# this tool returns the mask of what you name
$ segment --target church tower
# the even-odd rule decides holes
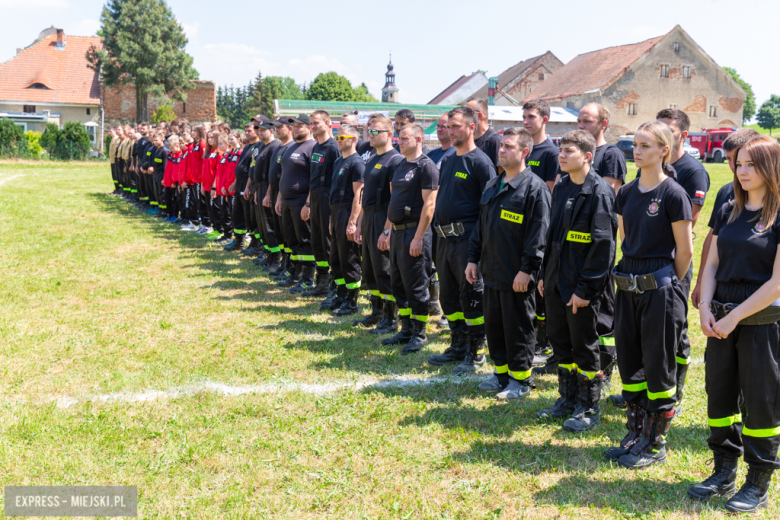
[[[394,67],[392,63],[392,57],[390,54],[390,61],[387,66],[386,78],[386,82],[382,90],[382,102],[387,103],[398,103],[398,89],[395,84],[395,78]]]

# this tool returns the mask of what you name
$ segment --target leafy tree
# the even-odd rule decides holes
[[[43,149],[40,143],[41,133],[33,131],[28,131],[24,133],[25,150],[27,157],[36,158],[40,158],[41,153]]]
[[[83,124],[77,121],[68,121],[64,126],[60,133],[61,143],[68,146],[61,147],[62,154],[62,158],[79,159],[86,158],[91,149],[91,143],[89,134]],[[69,154],[69,157],[65,157],[65,154]]]
[[[171,105],[169,104],[161,104],[157,109],[152,115],[152,121],[156,124],[162,121],[169,122],[173,121],[177,117]]]
[[[320,73],[310,84],[306,93],[306,99],[310,100],[329,101],[353,101],[355,93],[348,79],[334,72],[328,72],[326,73]]]
[[[771,136],[772,129],[780,127],[780,96],[772,94],[770,99],[764,102],[758,112],[756,118],[759,126],[764,129],[768,129]]]
[[[5,119],[0,120],[0,144],[5,145],[16,145],[20,143],[24,136],[24,130],[20,125],[16,125],[13,121],[3,118]]]
[[[42,146],[46,149],[50,151],[55,147],[57,143],[61,141],[61,133],[59,128],[56,124],[52,123],[47,123],[44,131],[41,137],[40,142]],[[106,150],[108,149],[106,146]]]
[[[293,100],[300,99],[304,99],[304,95],[300,86],[296,84],[293,78],[277,76],[269,76],[263,81],[262,94],[262,99],[260,112],[270,118],[273,118],[274,108],[274,99],[288,99]]]
[[[261,112],[262,108],[263,92],[263,87],[264,79],[261,72],[259,72],[255,78],[248,86],[246,90],[247,96],[247,111],[250,115],[249,118]]]
[[[747,97],[743,105],[743,118],[742,123],[744,124],[751,120],[756,112],[756,105],[755,96],[751,85],[744,81],[740,76],[735,69],[728,67],[724,67],[724,70],[731,76],[733,80],[741,86],[747,95]]]
[[[183,30],[164,0],[108,0],[101,14],[101,27],[102,47],[91,46],[86,55],[92,69],[99,72],[108,89],[131,84],[136,88],[136,122],[146,121],[148,116],[148,99],[150,95],[157,96],[168,95],[177,100],[186,101],[186,91],[195,87],[191,82],[199,77],[192,65],[194,59],[183,50],[188,42]]]
[[[354,95],[352,101],[359,102],[378,102],[378,100],[368,91],[368,87],[363,82],[359,86],[354,88]]]

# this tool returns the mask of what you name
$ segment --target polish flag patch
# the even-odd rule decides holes
[[[703,191],[695,191],[695,197],[705,197],[705,192]]]

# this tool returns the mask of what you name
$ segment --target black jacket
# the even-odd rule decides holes
[[[165,146],[158,148],[152,145],[151,150],[151,154],[149,157],[149,167],[154,168],[154,174],[163,174],[167,165],[168,157],[170,150]]]
[[[547,252],[543,261],[543,278],[546,286],[551,286],[557,282],[563,301],[568,303],[573,293],[584,300],[592,300],[603,291],[615,259],[616,247],[617,217],[614,211],[615,194],[613,188],[592,169],[584,181],[580,191],[569,204],[565,198],[566,190],[572,181],[568,175],[562,178],[552,194],[552,214],[547,239]]]
[[[543,259],[550,213],[550,191],[547,185],[528,167],[499,190],[499,182],[503,176],[491,179],[487,184],[481,198],[479,223],[470,237],[469,262],[478,263],[486,285],[494,289],[511,291],[515,277],[519,271],[530,274],[533,284]]]

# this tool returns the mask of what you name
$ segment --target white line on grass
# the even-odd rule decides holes
[[[0,186],[6,182],[7,182],[16,178],[24,176],[24,174],[18,174],[20,175],[16,175],[0,180]]]

